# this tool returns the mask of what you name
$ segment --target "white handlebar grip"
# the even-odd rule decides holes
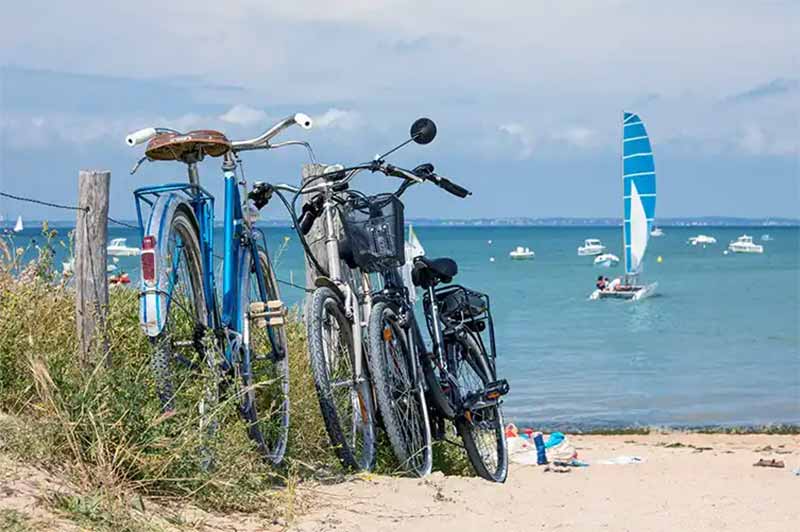
[[[128,135],[125,140],[128,146],[133,147],[139,144],[146,142],[155,136],[156,132],[155,128],[150,127],[142,129]]]
[[[303,128],[306,129],[311,129],[313,123],[310,117],[303,113],[296,113],[294,117],[295,122]]]

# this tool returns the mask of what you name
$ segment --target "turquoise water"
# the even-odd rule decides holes
[[[505,410],[508,418],[534,426],[599,427],[642,425],[702,426],[707,425],[756,425],[772,423],[800,423],[800,230],[796,228],[665,228],[665,237],[651,239],[644,280],[659,282],[657,296],[639,302],[587,301],[598,273],[589,257],[577,257],[576,248],[588,237],[600,238],[612,253],[622,257],[620,228],[420,227],[416,230],[429,256],[451,256],[460,262],[459,282],[491,294],[498,341],[498,371],[512,383]],[[267,228],[274,256],[284,236],[292,237],[277,261],[280,279],[300,281],[304,278],[300,246],[289,228]],[[722,255],[727,243],[746,231],[758,238],[767,231],[775,240],[765,243],[764,255]],[[529,246],[537,253],[534,261],[510,261],[507,253],[517,245]],[[700,233],[715,235],[719,244],[703,249],[686,245],[687,238]],[[283,285],[284,298],[295,304],[302,297],[302,291]],[[111,228],[109,237],[125,236],[135,246],[136,232]],[[137,259],[122,259],[119,266],[135,274]],[[17,241],[21,243],[35,235],[36,231],[28,228]],[[602,271],[610,277],[621,273],[621,267]]]

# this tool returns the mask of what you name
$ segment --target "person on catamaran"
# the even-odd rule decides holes
[[[601,275],[599,275],[596,284],[596,288],[601,291],[605,289],[606,288],[607,280]]]

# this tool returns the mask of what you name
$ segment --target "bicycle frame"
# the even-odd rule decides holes
[[[242,318],[248,309],[242,309],[239,279],[244,268],[250,268],[243,261],[245,250],[249,247],[257,276],[259,293],[262,301],[267,301],[267,294],[261,262],[258,258],[256,242],[260,236],[266,249],[266,241],[263,232],[254,228],[244,219],[236,172],[236,161],[230,153],[225,156],[223,165],[224,187],[222,304],[220,309],[214,272],[214,214],[215,198],[198,184],[196,163],[189,164],[189,183],[172,183],[138,188],[134,192],[138,219],[142,238],[157,231],[159,242],[163,234],[164,225],[170,223],[167,209],[157,210],[156,206],[159,201],[187,205],[194,215],[200,242],[202,266],[202,281],[205,298],[207,323],[213,330],[225,330],[229,345],[225,350],[226,361],[231,364],[248,326]],[[166,287],[158,285],[151,292],[166,297],[167,309],[170,303],[177,264],[173,264]],[[150,215],[145,226],[143,208],[150,207]],[[141,297],[147,297],[149,292],[145,287]],[[156,257],[156,264],[162,264],[161,257]],[[269,326],[268,332],[272,338],[272,330]]]

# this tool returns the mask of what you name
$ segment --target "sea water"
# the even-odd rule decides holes
[[[799,228],[664,227],[665,236],[650,239],[642,282],[659,282],[655,296],[638,302],[588,300],[598,275],[621,276],[622,266],[602,270],[593,266],[593,257],[577,257],[577,248],[587,238],[600,238],[611,252],[622,258],[621,229],[613,227],[414,227],[429,257],[450,256],[459,262],[458,282],[490,294],[497,335],[498,373],[510,381],[511,391],[504,404],[507,419],[534,427],[595,428],[647,425],[690,426],[723,425],[800,424],[800,234]],[[301,285],[304,279],[302,250],[291,228],[269,227],[265,228],[280,280]],[[762,255],[724,254],[727,243],[745,232],[766,248]],[[511,261],[507,254],[517,246],[531,247],[537,255],[531,261]],[[699,233],[716,236],[718,243],[705,248],[688,245],[686,239]],[[111,226],[108,238],[127,237],[129,245],[138,245],[138,232]],[[43,243],[37,229],[29,228],[15,237],[17,244]],[[282,283],[282,297],[294,305],[304,296],[300,289]],[[125,257],[116,265],[138,279],[138,259]],[[67,249],[57,246],[57,264],[65,257]],[[775,240],[760,243],[761,233],[769,233]],[[221,231],[216,244],[221,251]]]

